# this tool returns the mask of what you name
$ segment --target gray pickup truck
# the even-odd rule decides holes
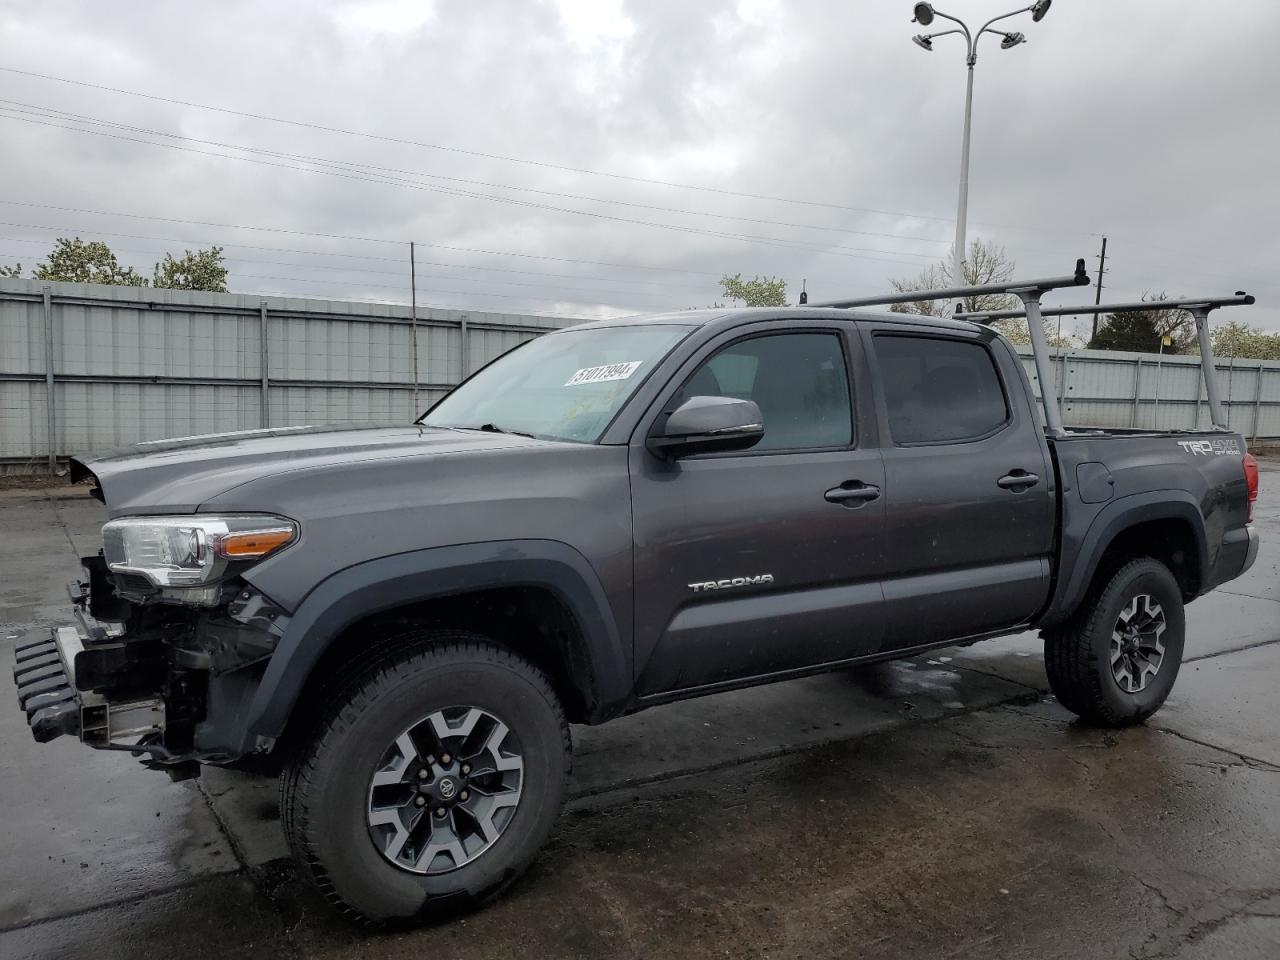
[[[484,367],[412,424],[354,429],[308,427],[160,441],[72,461],[72,480],[88,479],[109,512],[100,553],[83,559],[87,577],[72,586],[75,622],[16,650],[18,696],[38,741],[68,733],[97,748],[127,750],[180,778],[210,763],[280,773],[283,828],[302,869],[337,907],[372,923],[452,914],[499,893],[532,861],[559,814],[571,760],[569,723],[594,724],[674,700],[863,664],[1032,628],[1043,631],[1049,680],[1061,703],[1091,723],[1116,726],[1140,722],[1158,709],[1173,686],[1184,648],[1184,604],[1247,570],[1259,546],[1249,518],[1259,475],[1241,436],[1221,429],[1190,433],[1046,428],[1028,376],[1009,342],[981,323],[834,308],[695,311],[583,324],[530,341]]]

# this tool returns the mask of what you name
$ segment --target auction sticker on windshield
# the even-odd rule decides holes
[[[629,379],[644,361],[631,361],[591,367],[579,369],[565,382],[565,386]]]

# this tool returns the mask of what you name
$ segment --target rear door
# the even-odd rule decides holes
[[[851,321],[817,320],[757,323],[720,334],[686,362],[637,428],[630,454],[635,550],[635,655],[638,693],[651,696],[795,670],[878,651],[884,638],[880,570],[883,554],[883,471],[866,377],[849,372],[862,370],[861,344]],[[765,438],[751,450],[693,456],[668,464],[645,449],[644,440],[656,419],[693,395],[731,396],[756,401],[763,415]],[[853,413],[854,406],[871,414],[865,421]]]
[[[1053,475],[1039,425],[1026,399],[1025,381],[1010,350],[991,333],[936,327],[865,323],[862,329],[876,383],[886,481],[886,540],[890,547],[884,583],[887,623],[886,648],[903,648],[993,631],[1024,623],[1039,609],[1048,595],[1054,524]]]

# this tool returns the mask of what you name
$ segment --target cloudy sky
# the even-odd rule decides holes
[[[419,302],[491,310],[597,316],[710,304],[725,272],[784,276],[793,299],[803,279],[817,298],[874,293],[946,255],[954,225],[965,62],[958,37],[941,37],[930,54],[914,46],[909,0],[641,0],[261,2],[99,4],[0,2],[0,262],[32,264],[63,234],[104,240],[146,273],[164,250],[216,243],[226,247],[233,291],[408,302],[407,242],[418,242]],[[1188,295],[1249,289],[1260,297],[1248,320],[1280,330],[1280,55],[1280,4],[1265,0],[1216,4],[1149,0],[1057,0],[1045,21],[1008,20],[1029,42],[1006,52],[989,36],[980,45],[976,79],[969,233],[1004,244],[1024,276],[1067,273],[1079,255],[1095,270],[1101,235],[1109,237],[1105,297],[1134,300],[1148,290]],[[1011,7],[1005,2],[955,0],[943,8],[976,24]]]

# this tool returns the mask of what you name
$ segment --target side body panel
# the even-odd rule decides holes
[[[631,689],[632,541],[625,448],[531,441],[517,450],[474,451],[465,456],[408,457],[341,463],[322,471],[272,474],[243,484],[202,504],[204,512],[275,512],[300,522],[301,540],[246,572],[245,579],[293,616],[249,712],[249,733],[266,737],[277,736],[309,671],[328,645],[351,621],[399,605],[488,587],[539,586],[552,590],[569,607],[586,638],[582,697],[599,720],[622,711]]]
[[[636,614],[635,637],[637,694],[641,697],[665,696],[677,691],[771,675],[878,652],[883,642],[883,608],[880,584],[884,515],[883,498],[848,506],[824,499],[826,491],[852,481],[881,488],[885,480],[873,420],[855,415],[856,445],[836,449],[740,451],[663,462],[647,450],[643,440],[671,396],[700,363],[744,334],[826,332],[843,337],[855,412],[870,408],[870,394],[852,322],[816,318],[808,322],[762,321],[709,336],[669,379],[635,429],[630,446],[636,558]],[[727,586],[708,590],[697,584],[725,579]],[[732,582],[768,574],[770,582]]]
[[[1249,542],[1244,534],[1247,512],[1247,489],[1241,460],[1247,447],[1242,436],[1215,432],[1176,434],[1109,434],[1102,432],[1077,434],[1050,441],[1062,484],[1060,548],[1052,600],[1037,622],[1048,627],[1066,619],[1080,602],[1103,554],[1118,533],[1135,524],[1155,520],[1175,520],[1185,523],[1196,546],[1195,568],[1200,572],[1195,592],[1199,595],[1240,574]],[[1101,475],[1107,477],[1104,488],[1096,480]]]
[[[888,630],[886,649],[904,649],[945,639],[965,637],[1025,623],[1043,606],[1049,590],[1053,551],[1057,491],[1052,465],[1030,401],[1024,371],[1003,340],[988,332],[946,331],[866,321],[860,324],[875,384],[885,466],[887,498],[886,538],[889,548],[884,584]],[[903,445],[894,441],[885,398],[884,371],[876,361],[875,337],[903,335],[964,341],[987,346],[1002,381],[1008,410],[1007,422],[989,435],[971,440]],[[1039,482],[1022,490],[1002,488],[997,481],[1017,471],[1035,475]]]
[[[561,540],[587,559],[603,585],[616,619],[623,625],[630,623],[631,531],[625,449],[583,444],[529,441],[519,450],[473,451],[464,456],[415,456],[339,463],[322,470],[276,473],[249,481],[203,503],[201,512],[274,512],[300,522],[300,541],[250,569],[244,578],[287,610],[294,611],[313,589],[340,570],[371,560],[436,547],[509,540]]]

